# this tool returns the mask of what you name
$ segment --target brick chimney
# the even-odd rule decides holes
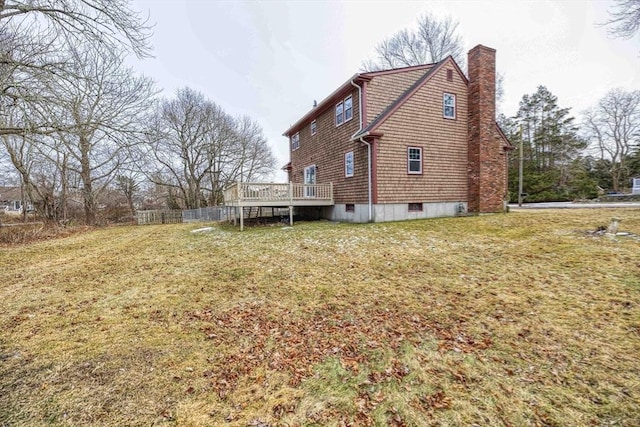
[[[468,99],[469,116],[468,127],[469,146],[468,153],[468,178],[469,182],[468,207],[469,212],[483,213],[504,211],[504,201],[506,189],[506,180],[505,167],[506,157],[503,146],[499,138],[495,118],[496,111],[495,102],[495,66],[496,50],[480,45],[478,45],[468,52],[468,74],[469,78]]]

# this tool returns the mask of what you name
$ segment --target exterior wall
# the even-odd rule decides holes
[[[469,155],[468,159],[469,167],[469,211],[474,212],[504,212],[507,187],[506,166],[507,158],[502,139],[496,127],[495,120],[495,50],[479,45],[472,49],[468,55],[469,79]]]
[[[377,145],[377,203],[436,202],[466,202],[468,195],[467,185],[468,139],[468,130],[467,85],[464,77],[458,74],[452,62],[445,64],[409,99],[376,130],[383,134]],[[407,169],[407,147],[422,147],[423,173],[419,175],[408,174]],[[456,94],[456,119],[447,119],[443,117],[443,92]],[[453,71],[453,81],[447,81],[446,74],[448,69]]]
[[[424,203],[422,212],[409,212],[407,203],[385,204],[375,204],[372,206],[374,222],[384,222],[431,218],[451,216],[455,216],[466,212],[467,207],[466,203],[460,202],[436,202],[432,203]],[[368,204],[354,204],[354,212],[346,212],[345,204],[338,204],[334,206],[325,208],[322,216],[327,219],[334,221],[344,222],[363,223],[368,222]]]
[[[367,85],[367,114],[366,123],[370,123],[388,106],[396,100],[415,82],[429,70],[427,69],[420,69],[416,70],[411,70],[395,74],[380,75],[373,78]]]
[[[333,221],[359,223],[364,223],[368,222],[368,203],[362,203],[358,204],[354,204],[354,212],[346,212],[346,204],[337,204],[333,206],[325,208],[324,217]]]
[[[351,137],[359,128],[359,94],[355,87],[339,99],[352,95],[353,107],[353,119],[336,127],[335,122],[335,103],[323,111],[318,111],[318,115],[312,117],[299,129],[300,143],[299,148],[291,152],[291,164],[292,168],[289,177],[292,182],[299,183],[304,182],[304,168],[315,164],[317,168],[316,175],[316,183],[333,183],[334,193],[334,199],[336,203],[367,203],[367,150],[363,143],[350,141]],[[345,177],[344,162],[344,155],[350,151],[354,151],[354,177]],[[310,123],[316,119],[317,131],[315,135],[311,136]],[[291,145],[289,140],[290,151]]]

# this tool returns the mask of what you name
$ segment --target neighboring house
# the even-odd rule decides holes
[[[22,193],[20,187],[8,187],[0,186],[0,210],[9,213],[14,213],[18,214],[22,212]],[[27,206],[29,209],[30,205]]]
[[[635,177],[637,178],[632,178],[632,194],[639,194],[640,196],[640,177]]]
[[[375,72],[357,73],[284,132],[290,142],[290,162],[285,166],[291,182],[309,184],[332,183],[334,204],[330,206],[298,207],[299,211],[334,220],[358,222],[399,220],[454,215],[467,212],[477,213],[504,212],[507,200],[507,153],[512,147],[495,121],[495,50],[478,44],[468,54],[469,80],[450,56],[437,63]]]

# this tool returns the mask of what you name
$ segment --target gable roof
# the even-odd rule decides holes
[[[0,201],[22,200],[21,193],[21,188],[19,187],[9,187],[3,186],[1,187],[0,188]]]
[[[352,137],[352,141],[367,136],[372,133],[394,112],[401,106],[427,82],[435,74],[450,60],[460,75],[463,77],[465,84],[468,84],[468,80],[451,56],[448,57],[435,64],[428,64],[431,66],[426,73],[421,77],[393,102],[389,105],[369,124],[365,127],[357,134]]]
[[[313,117],[317,116],[329,108],[333,107],[336,102],[337,102],[348,92],[356,88],[350,82],[358,82],[369,81],[376,77],[390,74],[394,74],[418,70],[428,70],[438,64],[423,64],[419,65],[369,72],[357,73],[347,80],[333,92],[325,98],[315,107],[310,110],[286,130],[282,135],[288,137],[294,134],[308,121]]]

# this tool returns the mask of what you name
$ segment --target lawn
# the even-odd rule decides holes
[[[105,228],[27,245],[0,246],[0,426],[76,425],[381,426],[580,426],[585,425],[640,426],[640,209],[515,211],[510,214],[359,225],[312,222],[296,224],[293,228],[278,226],[250,227],[241,233],[230,226],[214,226],[209,232],[191,233],[202,224]],[[615,237],[591,233],[613,217],[621,218],[620,230],[634,235]]]

